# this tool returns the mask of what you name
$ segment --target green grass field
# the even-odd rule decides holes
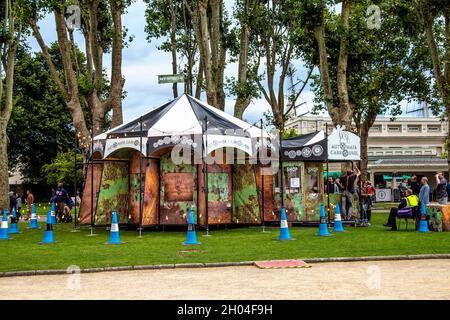
[[[291,234],[295,241],[283,242],[272,240],[278,236],[278,229],[270,229],[265,234],[258,228],[250,228],[211,230],[212,237],[202,237],[203,231],[197,231],[198,238],[202,245],[186,247],[181,244],[185,239],[185,232],[165,231],[143,231],[143,238],[138,238],[136,231],[121,230],[121,239],[127,243],[117,246],[105,245],[110,234],[103,228],[96,229],[97,236],[88,237],[89,231],[85,226],[77,233],[72,233],[73,225],[58,225],[54,232],[57,243],[52,245],[38,245],[43,238],[44,228],[37,230],[27,230],[28,223],[21,222],[19,226],[21,234],[11,236],[12,240],[0,240],[0,271],[9,271],[47,269],[64,269],[71,265],[76,265],[82,268],[95,267],[204,262],[229,262],[297,258],[387,255],[402,255],[444,253],[450,253],[450,232],[424,234],[412,231],[389,232],[382,225],[386,220],[387,214],[373,214],[372,227],[365,228],[346,227],[347,232],[328,237],[318,237],[316,227],[295,227],[291,229]]]

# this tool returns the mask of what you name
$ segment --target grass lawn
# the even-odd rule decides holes
[[[198,238],[203,244],[199,246],[182,246],[181,244],[185,239],[185,232],[165,231],[146,231],[143,238],[138,238],[136,231],[121,230],[121,238],[126,244],[114,246],[104,244],[108,239],[109,233],[103,228],[97,230],[98,236],[88,237],[89,230],[84,228],[78,233],[70,232],[74,225],[57,225],[55,232],[56,245],[39,245],[38,242],[42,240],[44,229],[36,230],[25,229],[29,223],[20,223],[21,234],[11,235],[13,239],[8,241],[0,240],[0,271],[10,271],[44,269],[64,269],[71,265],[76,265],[82,268],[95,267],[176,263],[209,262],[227,262],[297,258],[387,255],[399,255],[445,253],[450,253],[450,232],[424,234],[412,231],[389,232],[382,225],[388,216],[384,213],[373,214],[372,227],[366,228],[345,227],[348,231],[344,233],[338,233],[330,237],[318,237],[316,227],[293,227],[291,234],[295,241],[282,242],[272,240],[279,235],[278,229],[271,229],[265,234],[258,228],[248,228],[221,230],[211,230],[212,237],[202,237],[203,231],[198,231]],[[45,227],[42,221],[40,226]]]

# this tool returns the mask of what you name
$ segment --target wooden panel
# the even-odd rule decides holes
[[[194,178],[192,173],[166,173],[164,176],[164,187],[165,191],[164,196],[164,201],[193,201],[194,182]]]
[[[144,204],[143,214],[143,218],[142,225],[154,225],[158,223],[159,193],[159,175],[158,173],[159,161],[155,159],[148,159],[148,166],[146,166],[145,181]]]
[[[170,152],[162,156],[161,155],[160,165],[161,169],[160,176],[160,216],[160,223],[170,225],[183,225],[187,224],[188,213],[192,205],[196,205],[197,199],[197,188],[195,178],[197,174],[197,169],[196,165],[186,164],[176,164],[172,162]],[[180,188],[184,190],[191,190],[193,194],[189,197],[184,194],[177,194],[172,182],[177,181],[181,184]],[[168,182],[167,185],[171,189],[166,192],[171,194],[166,196],[165,184],[164,181]],[[191,178],[186,178],[188,174]],[[186,198],[192,199],[187,201]],[[168,176],[167,181],[166,176]]]
[[[261,221],[261,214],[258,199],[254,166],[251,164],[237,164],[233,166],[233,220],[234,223],[251,224],[259,224]]]
[[[232,166],[225,164],[213,164],[208,166],[208,187],[209,191],[208,200],[208,220],[209,224],[230,224],[232,221]],[[206,224],[205,202],[204,181],[203,166],[199,164],[198,169],[199,201],[199,222],[202,226]],[[224,177],[227,177],[226,186],[222,185]]]
[[[277,221],[280,219],[275,214],[274,189],[274,175],[261,175],[261,165],[257,165],[256,171],[257,185],[260,195],[259,199],[261,208],[264,215],[264,221]],[[264,198],[262,195],[262,182],[264,179]]]
[[[80,206],[79,224],[91,224],[91,182],[92,166],[90,163],[88,166],[85,184],[83,194],[82,200]],[[93,165],[94,168],[93,173],[94,177],[93,207],[95,214],[97,207],[98,195],[100,188],[102,174],[103,168],[103,164],[99,163]]]
[[[129,214],[128,219],[129,217],[129,223],[134,224],[139,224],[139,199],[140,179],[141,177],[139,173],[140,167],[139,163],[140,153],[137,151],[132,153],[130,160],[130,194],[129,198],[130,206]],[[142,168],[141,166],[142,172],[142,189],[144,189],[145,183],[145,178],[146,160],[142,158]]]
[[[129,205],[129,166],[128,162],[106,162],[103,169],[101,185],[95,219],[95,223],[102,225],[111,223],[112,212],[117,211],[119,223],[128,223]]]
[[[303,186],[304,194],[305,214],[302,220],[305,221],[320,221],[320,207],[323,202],[323,164],[315,162],[304,162],[304,173]]]
[[[442,209],[442,226],[444,231],[450,231],[450,205],[445,205]]]

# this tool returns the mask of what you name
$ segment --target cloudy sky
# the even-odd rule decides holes
[[[163,103],[172,99],[171,84],[158,84],[157,75],[171,73],[171,58],[170,53],[161,52],[156,48],[160,41],[156,40],[150,43],[146,40],[145,25],[145,10],[146,6],[141,0],[137,0],[128,8],[128,12],[123,17],[123,25],[128,28],[129,33],[135,37],[128,47],[123,49],[123,67],[122,72],[126,79],[125,88],[127,96],[123,103],[125,121],[131,120]],[[264,99],[255,99],[244,113],[244,119],[251,123],[258,121],[263,117],[263,112],[270,108]],[[56,40],[54,17],[50,14],[38,23],[47,45]],[[303,113],[312,110],[314,95],[308,86],[296,103],[304,103],[297,111]],[[299,71],[298,78],[304,79],[307,71],[300,61],[296,61],[295,68]],[[237,64],[228,64],[226,70],[226,76],[235,76],[237,71]],[[226,104],[226,112],[233,114],[234,97],[227,97]],[[39,51],[39,47],[34,38],[30,36],[28,40],[32,50]],[[80,48],[84,51],[84,41],[79,33],[76,40]],[[225,0],[227,11],[232,12],[232,0]],[[104,64],[109,72],[110,57],[106,55]],[[184,89],[179,84],[179,93]],[[202,99],[206,100],[203,94]]]

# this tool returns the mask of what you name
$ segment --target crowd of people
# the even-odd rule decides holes
[[[81,200],[77,191],[76,197],[70,197],[68,193],[64,188],[63,184],[59,183],[56,188],[57,189],[52,189],[52,195],[50,201],[55,203],[56,217],[57,215],[58,222],[72,222],[72,216],[71,212],[74,206],[75,201],[79,207]],[[26,221],[30,219],[31,215],[32,208],[32,204],[35,203],[35,197],[31,190],[27,190],[25,199],[26,211],[25,216],[23,216],[22,211],[23,203],[23,199],[22,195],[17,192],[13,191],[9,192],[10,202],[10,213],[15,208],[18,219]]]
[[[428,177],[422,177],[419,184],[417,176],[412,176],[410,181],[406,178],[397,186],[402,195],[402,199],[399,205],[395,208],[391,208],[387,222],[384,226],[391,228],[390,231],[397,231],[397,218],[399,210],[407,208],[411,210],[412,217],[417,223],[421,213],[420,208],[422,204],[426,205],[430,203],[430,199],[431,189],[428,183]],[[439,172],[435,174],[436,186],[434,193],[435,200],[440,204],[445,205],[448,203],[448,199],[450,192],[450,185],[442,172]]]
[[[342,215],[345,220],[351,220],[355,207],[355,196],[357,195],[360,200],[360,218],[370,226],[371,210],[375,196],[375,189],[371,181],[365,181],[362,185],[358,182],[358,178],[361,174],[357,167],[353,170],[349,168],[344,175],[337,178],[329,177],[325,184],[325,193],[341,193],[341,201],[340,206]],[[396,230],[396,218],[398,210],[408,207],[419,207],[422,203],[426,204],[430,203],[431,193],[439,204],[447,204],[450,193],[450,185],[442,172],[438,172],[435,176],[436,182],[436,187],[432,193],[427,177],[422,177],[419,182],[417,175],[413,175],[410,180],[406,178],[401,181],[398,186],[402,198],[397,208],[392,208],[388,222],[384,225],[392,228],[390,230]]]
[[[340,206],[342,215],[345,220],[352,220],[354,209],[355,211],[355,196],[357,195],[360,200],[361,222],[370,225],[371,210],[375,194],[375,189],[370,181],[365,181],[362,186],[358,186],[358,179],[361,174],[360,170],[356,167],[353,169],[348,169],[344,175],[338,178],[329,177],[325,185],[325,193],[341,193],[341,202]]]

